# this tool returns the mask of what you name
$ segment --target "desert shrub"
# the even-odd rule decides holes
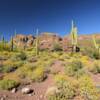
[[[2,72],[6,72],[7,73],[15,71],[15,70],[19,67],[23,64],[21,61],[16,62],[18,61],[14,62],[12,60],[8,60],[6,61],[5,61],[1,70]]]
[[[71,80],[69,79],[71,78],[67,78],[67,80],[65,75],[58,75],[60,74],[56,75],[54,79],[56,83],[57,89],[58,87],[58,92],[53,94],[53,95],[48,96],[48,100],[68,100],[73,99],[73,98],[76,94],[75,90],[76,92],[75,88],[76,89]]]
[[[90,58],[95,59],[100,59],[100,55],[99,55],[97,50],[95,49],[92,48],[94,47],[86,47],[88,48],[84,48],[83,52],[84,54],[89,56]]]
[[[54,43],[52,49],[52,51],[62,51],[62,48],[59,43]]]
[[[27,56],[25,52],[21,51],[21,52],[15,55],[16,60],[26,60],[27,58]]]
[[[79,81],[80,85],[79,83],[80,94],[84,99],[85,100],[99,100],[99,97],[98,92],[95,87],[93,83],[93,82],[89,76],[84,76],[80,78]]]
[[[7,80],[3,79],[5,80],[1,80],[0,83],[0,89],[7,90],[9,90],[18,86],[20,84],[18,83],[17,82],[13,80],[8,80],[10,79]]]
[[[40,82],[44,80],[44,78],[45,80],[47,76],[44,69],[45,68],[39,67],[37,68],[33,71],[34,72],[30,74],[31,80],[33,81]]]
[[[30,63],[27,63],[22,66],[23,67],[18,68],[18,71],[17,69],[16,73],[19,77],[23,79],[24,78],[29,77],[29,76],[33,71],[34,68],[35,70],[35,66],[34,65]]]
[[[65,66],[65,73],[70,76],[76,76],[74,77],[78,78],[85,73],[84,72],[84,71],[82,62],[79,60],[72,60],[72,62],[69,62],[67,66]]]
[[[100,61],[95,61],[88,69],[89,71],[95,74],[100,73]]]
[[[57,84],[58,83],[65,81],[67,80],[65,79],[69,77],[65,76],[67,75],[57,74],[54,76],[54,80]]]

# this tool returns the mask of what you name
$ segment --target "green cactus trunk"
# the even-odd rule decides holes
[[[13,37],[11,37],[11,51],[13,51],[14,45],[13,41]]]
[[[75,27],[73,22],[72,20],[72,24],[71,35],[72,47],[72,52],[76,52],[77,50],[76,51],[77,47],[77,27]]]
[[[36,37],[36,56],[40,55],[39,54],[39,38],[38,34],[38,30],[37,28]]]
[[[3,35],[2,37],[2,50],[6,49],[5,48],[5,40]]]
[[[99,44],[97,44],[94,34],[92,37],[95,49],[97,50],[99,58],[100,58],[100,48]]]

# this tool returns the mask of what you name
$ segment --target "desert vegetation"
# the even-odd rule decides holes
[[[3,33],[0,37],[2,37],[0,41],[0,99],[2,98],[6,100],[12,100],[11,98],[13,98],[13,100],[22,100],[22,98],[27,98],[27,100],[100,100],[100,78],[99,80],[100,74],[100,38],[95,38],[96,35],[89,35],[89,38],[85,40],[84,35],[80,40],[80,36],[78,36],[78,32],[76,27],[72,21],[72,25],[71,34],[68,35],[66,41],[67,39],[66,45],[63,45],[63,41],[65,43],[64,39],[54,34],[45,33],[39,34],[38,30],[37,30],[35,38],[32,36],[26,36],[15,33],[13,37],[12,35],[10,41],[5,40]],[[64,46],[67,49],[63,49]],[[13,93],[14,95],[10,94]],[[2,96],[5,95],[7,96]]]

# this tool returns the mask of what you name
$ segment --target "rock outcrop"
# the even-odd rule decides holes
[[[40,45],[40,49],[52,49],[52,47],[54,43],[58,43],[61,44],[62,40],[62,38],[57,35],[56,35],[52,33],[42,33],[39,37]]]
[[[27,35],[19,34],[17,35],[13,38],[14,42],[14,44],[18,47],[23,47],[21,48],[26,47],[31,47],[33,45],[35,38],[35,37],[31,35]]]

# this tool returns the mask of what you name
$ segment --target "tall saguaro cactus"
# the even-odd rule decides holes
[[[3,35],[2,36],[2,50],[6,49],[5,48],[5,39]]]
[[[16,37],[17,33],[15,28],[14,36]]]
[[[71,33],[71,37],[72,47],[72,49],[73,47],[72,52],[76,52],[77,50],[76,51],[77,47],[77,41],[78,33],[77,35],[78,31],[77,33],[77,28],[74,24],[72,20],[72,26]]]
[[[100,59],[100,48],[99,44],[97,44],[96,40],[94,35],[92,36],[93,40],[94,46],[98,53]]]
[[[13,51],[14,44],[13,40],[13,36],[11,36],[11,51]]]
[[[36,33],[36,56],[40,55],[39,54],[39,32],[37,28]]]

